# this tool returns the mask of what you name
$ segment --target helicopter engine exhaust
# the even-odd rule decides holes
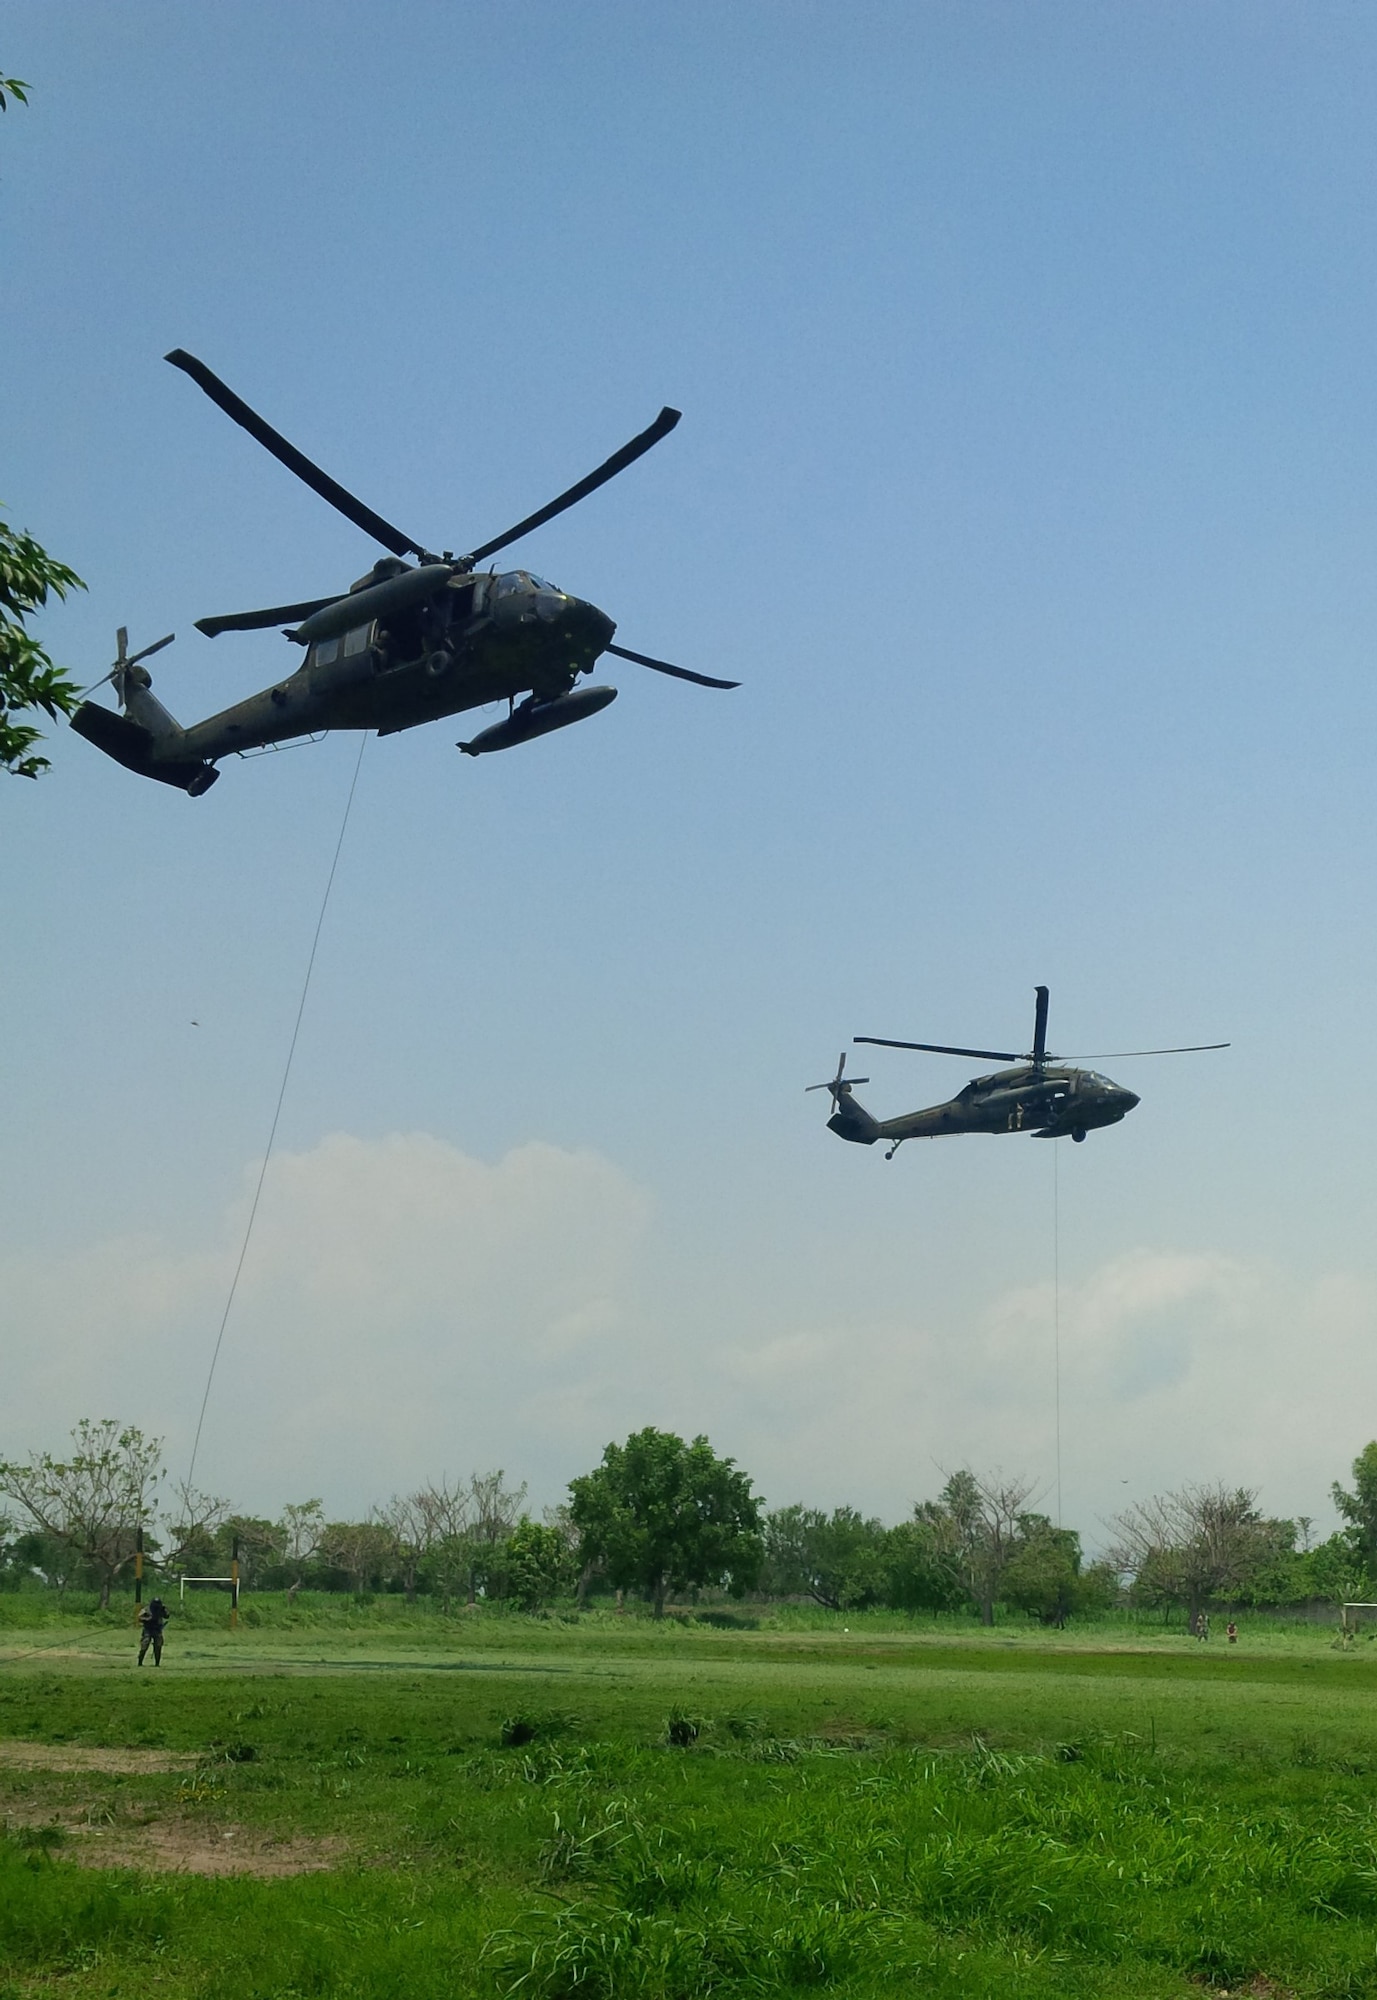
[[[617,690],[609,686],[590,686],[572,690],[547,701],[531,700],[516,708],[507,719],[482,731],[477,737],[456,745],[466,754],[475,757],[523,743],[533,738],[567,726],[602,710],[616,698]]]

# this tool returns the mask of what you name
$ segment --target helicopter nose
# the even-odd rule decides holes
[[[1131,1091],[1120,1088],[1118,1095],[1122,1109],[1125,1114],[1139,1104],[1140,1100],[1139,1096]]]
[[[568,600],[564,615],[560,621],[560,632],[568,638],[579,656],[591,663],[609,646],[616,629],[616,623],[597,607],[589,602],[575,598]]]

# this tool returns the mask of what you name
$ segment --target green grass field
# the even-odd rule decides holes
[[[798,1615],[732,1628],[595,1615],[578,1621],[272,1606],[231,1636],[218,1603],[202,1599],[173,1623],[163,1669],[135,1671],[128,1613],[0,1626],[0,2000],[23,1994],[308,1996],[569,1996],[782,1994],[976,1996],[1377,1995],[1377,1645],[1335,1651],[1330,1630],[1246,1623],[1238,1648],[1124,1624],[1057,1633]]]

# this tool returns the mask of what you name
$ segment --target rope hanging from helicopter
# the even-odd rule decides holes
[[[196,1426],[185,1483],[186,1490],[190,1492],[212,1385],[237,1289],[242,1274],[285,1099],[309,991],[318,948],[345,837],[368,738],[367,732],[363,733],[309,951],[303,982],[271,1123],[240,1248],[214,1344]]]
[[[1053,1163],[1053,1318],[1054,1374],[1054,1435],[1056,1514],[1056,1524],[1059,1530],[1062,1525],[1061,1373],[1060,1354],[1059,1216],[1059,1147],[1054,1143],[1051,1148]]]

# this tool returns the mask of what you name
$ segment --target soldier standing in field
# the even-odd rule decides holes
[[[155,1666],[161,1666],[164,1630],[170,1614],[164,1602],[158,1596],[139,1611],[139,1621],[142,1629],[137,1663],[142,1666],[151,1645],[153,1653]]]

